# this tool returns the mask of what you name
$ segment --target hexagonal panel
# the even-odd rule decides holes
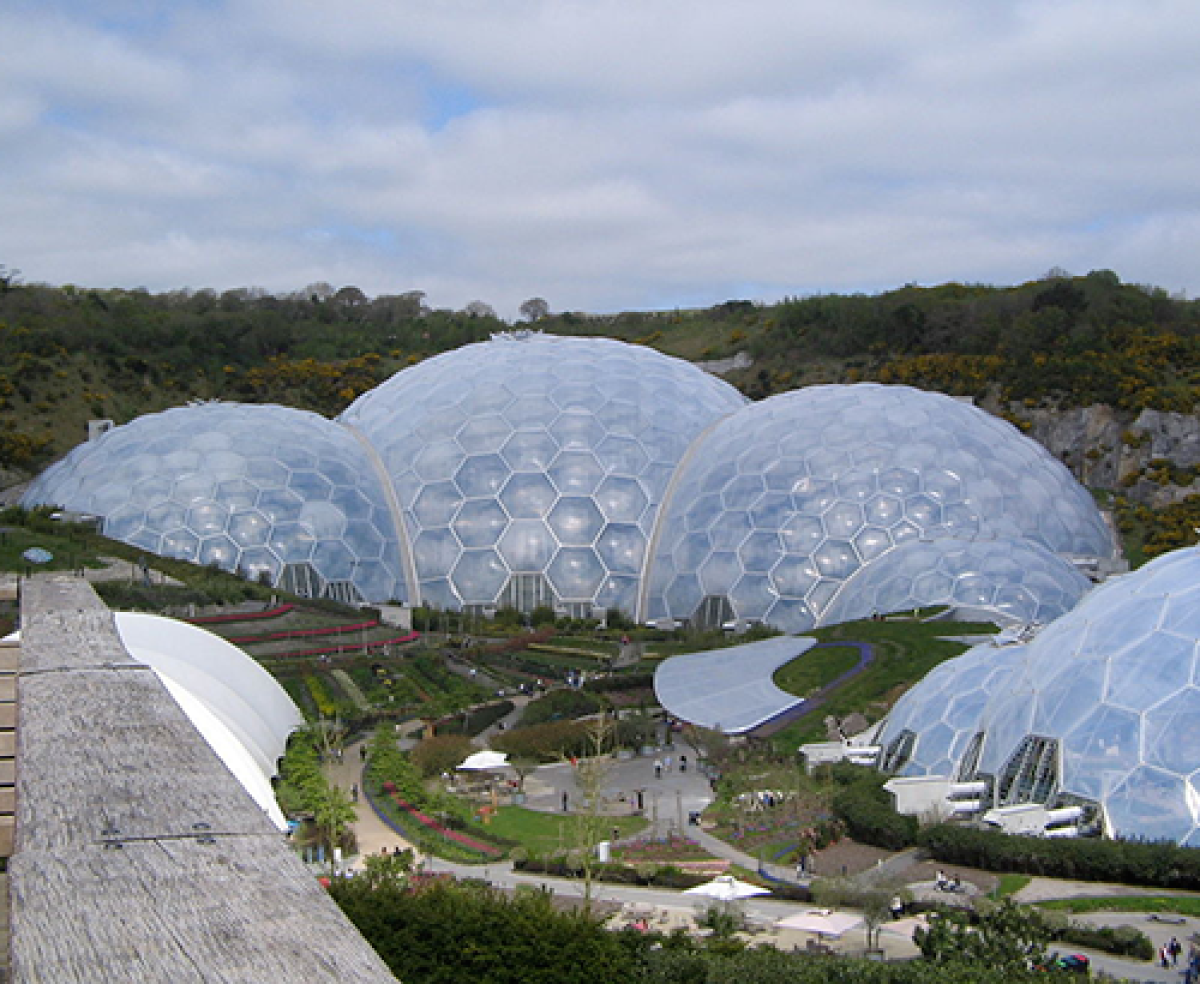
[[[498,454],[469,456],[454,475],[454,482],[465,497],[495,497],[504,485],[510,474],[508,467]]]
[[[595,493],[595,501],[606,518],[613,522],[636,522],[647,508],[649,499],[637,479],[609,476],[601,482]]]
[[[508,524],[508,517],[497,501],[486,499],[469,501],[463,504],[454,520],[452,526],[462,544],[468,548],[491,546],[497,542]]]
[[[548,522],[559,542],[565,545],[589,545],[594,542],[604,525],[604,519],[596,505],[590,498],[578,497],[561,498],[548,516]]]
[[[513,520],[499,542],[499,551],[513,572],[541,573],[550,561],[557,547],[557,543],[546,524],[539,520]]]
[[[556,501],[558,494],[551,483],[543,474],[516,474],[509,479],[501,493],[500,500],[508,514],[515,518],[540,518],[545,516]]]
[[[547,570],[547,574],[559,598],[567,601],[586,600],[594,596],[604,577],[604,569],[594,551],[582,548],[562,548],[557,554]]]

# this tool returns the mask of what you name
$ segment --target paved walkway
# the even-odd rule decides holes
[[[352,825],[357,841],[359,854],[349,859],[350,870],[362,869],[364,856],[396,849],[413,849],[415,856],[419,857],[419,852],[405,839],[384,822],[361,793],[363,763],[362,750],[367,743],[358,741],[345,748],[340,762],[326,763],[324,770],[327,777],[332,783],[351,794],[357,789],[359,793],[357,808],[358,820]]]

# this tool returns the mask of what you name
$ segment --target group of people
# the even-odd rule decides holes
[[[957,876],[947,876],[944,872],[939,869],[935,875],[935,889],[940,891],[949,892],[958,892],[961,887],[961,879]]]
[[[1182,952],[1182,946],[1176,936],[1172,936],[1170,940],[1161,947],[1158,954],[1160,963],[1163,968],[1168,968],[1177,966],[1179,957]]]
[[[656,758],[653,765],[656,779],[661,779],[664,773],[672,770],[673,758],[669,755],[662,759]],[[680,755],[679,760],[679,769],[680,773],[686,773],[688,762],[686,755]]]

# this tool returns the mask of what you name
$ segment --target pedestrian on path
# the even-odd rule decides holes
[[[1182,951],[1182,946],[1176,937],[1172,936],[1168,944],[1168,948],[1171,958],[1172,966],[1177,966],[1179,957]]]
[[[661,779],[663,770],[663,762],[659,759],[654,760],[654,770],[656,779]]]

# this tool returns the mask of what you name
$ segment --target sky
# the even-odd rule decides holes
[[[283,294],[317,282],[358,287],[371,296],[422,290],[433,307],[457,308],[480,299],[512,319],[525,298],[543,297],[553,311],[651,310],[956,281],[1007,286],[1059,268],[1074,274],[1110,268],[1123,279],[1193,296],[1200,293],[1200,5],[1191,0],[847,0],[338,0],[5,0],[0,13],[0,262],[28,282],[163,290],[256,287]]]

